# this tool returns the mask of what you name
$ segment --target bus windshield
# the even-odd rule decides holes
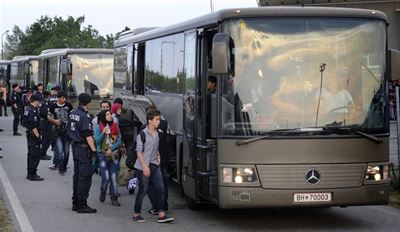
[[[250,19],[230,20],[224,23],[224,30],[232,37],[232,57],[233,73],[222,79],[221,91],[222,97],[220,102],[222,135],[243,136],[264,134],[265,132],[282,129],[317,127],[333,125],[338,126],[356,125],[363,132],[387,132],[386,102],[387,96],[384,85],[386,37],[386,27],[383,21],[370,19],[310,18],[272,18],[270,19]]]

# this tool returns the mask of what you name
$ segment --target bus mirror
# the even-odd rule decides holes
[[[391,81],[396,81],[400,80],[400,53],[399,51],[394,49],[390,49],[389,52],[390,63],[389,64],[390,73],[390,77],[389,77]]]
[[[61,73],[65,75],[72,75],[72,69],[71,65],[72,66],[69,60],[68,59],[65,59],[61,60]]]
[[[224,33],[216,33],[213,39],[212,48],[212,70],[214,74],[228,74],[230,70],[230,55],[229,46],[230,38],[228,34]]]

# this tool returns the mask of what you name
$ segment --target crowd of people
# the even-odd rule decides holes
[[[37,173],[40,160],[49,160],[53,158],[49,170],[58,170],[59,176],[64,176],[69,169],[69,155],[71,149],[73,156],[73,183],[72,210],[78,213],[97,213],[96,209],[88,206],[87,201],[92,183],[92,177],[96,172],[101,178],[99,201],[105,203],[107,192],[109,192],[112,205],[117,207],[121,205],[118,199],[120,195],[118,191],[118,185],[127,185],[130,194],[137,191],[134,207],[133,220],[137,222],[146,222],[141,215],[142,201],[147,194],[152,204],[149,214],[158,215],[157,222],[163,223],[174,221],[174,218],[167,216],[168,208],[168,178],[167,167],[170,151],[167,139],[168,123],[160,118],[162,114],[153,106],[149,106],[146,110],[147,123],[145,125],[122,118],[123,100],[117,97],[112,104],[106,100],[101,101],[99,111],[96,115],[89,114],[88,105],[91,101],[91,96],[85,92],[78,96],[79,106],[75,108],[68,101],[66,93],[58,86],[52,87],[50,92],[42,90],[44,85],[40,84],[29,90],[22,88],[17,84],[13,84],[9,99],[2,97],[6,95],[0,84],[0,96],[5,102],[8,100],[14,117],[13,122],[13,136],[20,136],[18,129],[19,124],[26,128],[26,133],[28,149],[27,160],[27,174],[26,178],[30,181],[41,181],[45,180]],[[136,142],[132,141],[133,145],[128,148],[125,144],[128,138],[123,136],[124,127],[137,127],[137,135]],[[134,163],[133,167],[124,164],[129,155]],[[125,177],[128,181],[118,181],[122,173]],[[53,156],[47,155],[50,148],[53,152]]]

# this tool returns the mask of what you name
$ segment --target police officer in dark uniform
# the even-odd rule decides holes
[[[96,209],[92,208],[87,205],[87,198],[88,198],[92,180],[92,156],[96,154],[96,149],[94,141],[91,122],[92,118],[88,112],[87,107],[91,100],[90,94],[85,93],[79,94],[79,107],[71,111],[67,127],[67,132],[71,140],[74,164],[73,187],[72,205],[73,204],[72,210],[78,213],[97,213]]]
[[[23,126],[27,128],[26,134],[27,136],[28,151],[27,160],[28,167],[27,168],[28,172],[27,179],[33,181],[41,181],[44,179],[37,175],[37,168],[39,164],[41,155],[40,154],[40,147],[41,141],[39,128],[40,118],[38,110],[41,100],[40,96],[34,94],[31,98],[31,102],[29,106],[25,109],[24,115]]]
[[[13,91],[10,97],[11,103],[11,107],[14,118],[13,121],[13,134],[14,136],[18,136],[22,135],[18,132],[18,126],[20,119],[20,110],[21,106],[20,93],[20,88],[18,84],[14,83],[12,86]]]
[[[41,105],[39,109],[40,119],[40,128],[42,133],[41,154],[41,160],[50,160],[51,158],[52,157],[47,155],[47,151],[50,145],[51,139],[52,126],[48,120],[49,106],[49,97],[50,93],[48,91],[44,91],[43,93],[38,92],[36,95],[41,96],[43,96],[42,99]]]

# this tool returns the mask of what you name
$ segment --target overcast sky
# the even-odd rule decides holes
[[[210,12],[210,0],[0,0],[0,34],[7,30],[11,31],[14,25],[18,25],[23,30],[38,19],[43,15],[48,15],[49,17],[60,16],[65,19],[68,16],[73,16],[74,18],[85,15],[85,26],[92,25],[103,36],[110,33],[114,34],[122,30],[127,26],[131,28],[154,26],[165,26],[202,15]],[[213,0],[215,10],[227,8],[248,7],[257,7],[257,0]]]

